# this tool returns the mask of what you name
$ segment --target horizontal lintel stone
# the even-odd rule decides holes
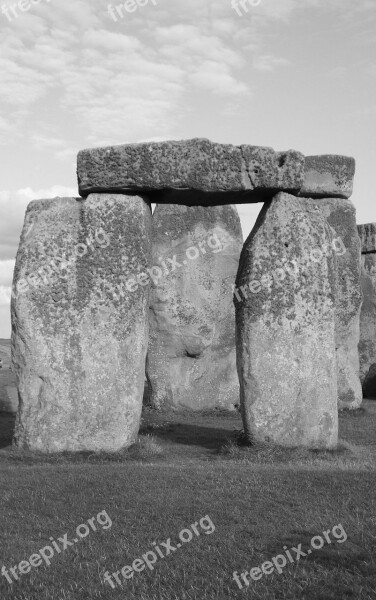
[[[370,223],[358,225],[358,233],[361,240],[361,250],[362,254],[372,253],[376,253],[376,223]]]
[[[355,160],[351,157],[336,155],[320,155],[316,156],[307,156],[305,159],[305,170],[304,183],[298,196],[312,198],[324,198],[328,197],[335,198],[343,198],[348,199],[352,195],[355,170]]]
[[[298,151],[277,152],[271,148],[261,146],[221,144],[199,138],[187,140],[128,144],[81,150],[78,155],[77,171],[80,195],[84,197],[94,192],[131,193],[158,193],[158,203],[169,203],[169,194],[175,191],[191,193],[196,191],[202,193],[199,199],[182,196],[180,203],[188,203],[208,205],[217,204],[263,202],[281,191],[294,195],[316,198],[335,197],[350,198],[355,168],[355,159],[342,156],[328,155],[306,157]]]
[[[214,143],[206,139],[193,139],[189,140],[131,144],[83,150],[78,153],[78,178],[80,195],[85,196],[92,192],[113,192],[177,190],[194,190],[214,193],[255,191],[257,197],[264,192],[275,193],[282,189],[291,193],[298,192],[304,181],[304,156],[297,151],[275,152],[272,148],[245,145],[239,146]],[[249,195],[248,201],[254,201],[253,196]]]

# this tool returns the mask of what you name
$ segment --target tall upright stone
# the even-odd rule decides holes
[[[16,424],[15,443],[19,446],[40,451],[114,451],[130,445],[137,436],[142,406],[148,327],[149,285],[136,286],[133,275],[149,266],[151,243],[151,213],[149,204],[141,197],[110,194],[92,194],[86,200],[71,198],[33,201],[28,206],[15,267],[12,304],[12,360],[17,380],[20,403]]]
[[[332,250],[333,232],[319,208],[310,202],[280,192],[273,200],[265,204],[252,231],[243,248],[236,282],[237,290],[242,291],[241,300],[234,298],[236,308],[237,362],[240,383],[242,412],[245,431],[249,439],[289,446],[305,446],[319,448],[332,448],[338,443],[337,379],[335,340],[336,257]]]
[[[364,396],[368,398],[376,398],[376,223],[370,223],[358,226],[358,232],[360,237],[362,254],[361,259],[361,281],[363,296],[363,302],[361,310],[360,323],[360,339],[359,346],[360,368],[360,378],[363,388]]]
[[[336,344],[338,375],[338,404],[340,408],[356,409],[360,407],[363,397],[359,374],[359,355],[358,348],[360,332],[360,314],[362,302],[361,277],[361,255],[360,242],[356,222],[356,209],[350,200],[329,198],[317,201],[317,203],[335,233],[334,249],[337,256],[338,280],[338,296],[336,306],[337,317],[336,328]]]
[[[235,335],[235,314],[232,302],[232,287],[235,280],[242,243],[241,223],[235,206],[209,206],[157,205],[153,217],[153,259],[154,285],[151,292],[150,315],[150,333],[147,363],[147,375],[150,391],[149,403],[156,408],[171,407],[181,409],[187,408],[195,410],[221,408],[230,409],[239,403],[239,386],[236,368]]]

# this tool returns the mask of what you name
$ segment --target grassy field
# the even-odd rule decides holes
[[[130,451],[111,456],[87,454],[48,457],[15,450],[9,446],[14,417],[0,414],[0,471],[1,533],[0,564],[10,569],[67,533],[69,540],[75,539],[76,527],[105,510],[113,524],[106,529],[99,526],[85,538],[52,557],[50,565],[34,567],[12,584],[0,576],[0,598],[6,600],[126,600],[207,600],[211,599],[314,600],[376,599],[376,401],[365,401],[363,409],[354,414],[342,413],[340,419],[341,447],[335,452],[314,452],[263,447],[246,448],[237,446],[241,422],[238,414],[158,414],[145,410],[139,443]],[[176,546],[179,532],[207,515],[216,528],[210,535],[201,530],[192,540],[155,563],[153,570],[146,568],[128,580],[119,575],[122,584],[113,589],[103,578],[105,572],[118,572],[125,566],[168,539]],[[240,591],[232,574],[247,571],[300,544],[307,551],[312,537],[332,529],[340,523],[348,538],[341,544],[332,536],[332,542],[287,565],[281,573],[266,574]]]

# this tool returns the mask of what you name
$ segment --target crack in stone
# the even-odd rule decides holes
[[[255,185],[252,179],[250,171],[247,166],[247,162],[245,157],[244,155],[244,151],[242,146],[238,146],[241,153],[242,161],[242,173],[246,176],[248,176],[250,187],[247,186],[247,181],[245,184],[245,189],[249,189],[254,190],[256,186]]]

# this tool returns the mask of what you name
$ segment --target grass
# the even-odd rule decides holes
[[[0,598],[6,600],[197,600],[232,599],[283,600],[376,600],[376,402],[365,401],[364,410],[340,415],[340,445],[336,451],[322,452],[257,445],[250,448],[237,445],[241,423],[238,413],[156,413],[145,410],[139,441],[132,449],[112,455],[87,453],[46,456],[17,450],[9,446],[13,417],[0,417],[0,513],[2,538],[0,549],[0,563],[10,567],[19,563],[65,533],[72,540],[77,526],[105,509],[112,521],[111,529],[97,531],[52,559],[50,566],[35,568],[12,585],[0,576]],[[146,570],[125,581],[123,586],[112,590],[103,580],[104,571],[116,572],[153,548],[153,542],[176,541],[179,531],[208,514],[216,528],[212,535],[200,535],[171,555],[158,561],[153,571]],[[286,567],[282,574],[265,575],[241,591],[232,579],[233,571],[247,571],[283,552],[283,547],[308,547],[312,537],[340,523],[348,536],[343,544],[335,542]]]

